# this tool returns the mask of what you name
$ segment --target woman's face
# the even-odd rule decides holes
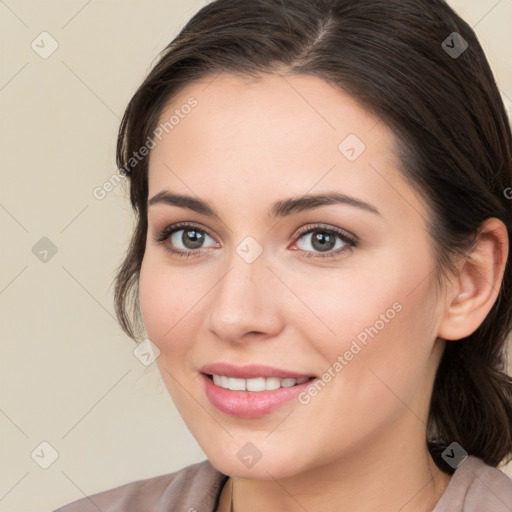
[[[157,362],[163,379],[182,417],[212,463],[222,472],[243,478],[265,479],[283,477],[342,460],[387,457],[399,447],[412,451],[425,447],[425,426],[434,375],[443,348],[437,334],[442,312],[434,292],[433,262],[426,230],[427,212],[420,199],[400,175],[392,133],[344,93],[313,76],[267,76],[260,81],[247,82],[222,73],[215,78],[192,84],[182,91],[161,115],[162,124],[175,116],[158,135],[150,155],[147,241],[140,277],[140,303],[147,334],[160,351]],[[266,391],[224,390],[201,372],[251,377],[250,386],[277,382],[257,377],[299,375],[317,378],[296,386]],[[207,203],[216,216],[162,198],[166,192]],[[218,362],[235,366],[264,365],[278,370],[259,369],[239,373],[229,368],[203,369]],[[345,201],[303,201],[286,206],[289,200],[334,193]],[[154,241],[166,227],[178,222],[193,226],[178,226],[165,241]],[[246,385],[246,381],[221,379],[231,387]],[[172,254],[169,249],[187,253],[189,258]]]

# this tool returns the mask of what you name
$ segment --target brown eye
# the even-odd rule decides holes
[[[203,252],[203,245],[207,238],[214,240],[206,231],[194,225],[183,223],[178,223],[166,227],[153,239],[160,244],[164,244],[165,248],[172,254],[185,257],[201,255]],[[214,241],[216,245],[218,248],[218,243]]]
[[[334,257],[356,246],[356,242],[345,232],[336,228],[319,226],[300,231],[296,238],[297,241],[308,240],[300,249],[304,252],[304,257]]]
[[[188,249],[199,249],[204,242],[205,238],[205,233],[199,230],[195,229],[191,229],[187,230],[181,229],[174,232],[170,237],[174,246],[178,242],[185,246]],[[181,237],[177,236],[181,231],[182,233]]]

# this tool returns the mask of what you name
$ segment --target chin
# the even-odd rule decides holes
[[[244,449],[237,448],[228,452],[230,453],[216,451],[215,453],[209,453],[205,451],[209,460],[214,467],[219,471],[234,478],[254,480],[270,480],[286,478],[296,475],[299,469],[296,456],[291,455],[289,456],[285,455],[275,447],[273,450],[279,452],[273,457],[266,457],[264,452],[261,453],[261,458],[251,465],[250,461],[244,462]],[[248,453],[248,446],[246,450]]]

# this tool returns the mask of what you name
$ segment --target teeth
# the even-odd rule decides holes
[[[280,378],[272,377],[266,378],[262,377],[247,379],[228,377],[227,376],[213,375],[213,380],[215,384],[226,389],[237,391],[250,391],[255,392],[278,389],[282,387],[291,387],[297,384],[300,384],[309,380],[309,377],[303,377],[299,379],[289,378]]]

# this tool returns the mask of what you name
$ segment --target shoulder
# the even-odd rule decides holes
[[[499,469],[489,465],[479,458],[472,456],[468,456],[455,471],[445,492],[432,512],[479,512],[486,510],[497,512],[510,512],[512,508],[512,479]]]
[[[228,477],[213,467],[208,459],[188,466],[172,473],[135,481],[79,499],[58,509],[54,512],[107,512],[156,512],[178,509],[184,512],[208,512],[212,511],[222,487]]]

